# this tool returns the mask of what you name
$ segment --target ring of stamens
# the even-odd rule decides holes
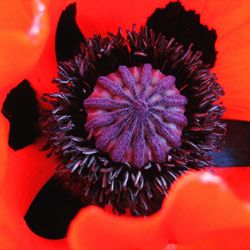
[[[59,64],[58,71],[58,76],[54,81],[60,90],[56,93],[45,94],[43,99],[50,104],[52,108],[44,112],[43,121],[43,130],[47,139],[44,149],[51,151],[47,155],[54,154],[59,157],[60,162],[56,171],[59,180],[70,190],[82,200],[84,204],[96,204],[101,206],[112,205],[114,211],[123,214],[129,209],[133,215],[149,215],[160,209],[163,200],[172,184],[181,174],[189,169],[199,169],[212,165],[207,152],[220,150],[226,130],[225,123],[220,121],[224,108],[218,99],[224,93],[222,88],[218,83],[216,77],[201,60],[201,52],[192,50],[192,44],[186,49],[172,38],[168,40],[162,35],[157,35],[151,30],[144,27],[137,33],[134,26],[131,31],[127,31],[127,36],[122,35],[120,28],[117,34],[110,34],[106,37],[96,36],[81,46],[80,52],[73,58]],[[113,161],[110,156],[102,150],[98,150],[96,146],[97,139],[90,139],[91,131],[87,129],[86,122],[92,122],[86,115],[90,113],[83,106],[84,101],[99,88],[98,78],[102,76],[109,78],[112,72],[116,72],[120,65],[127,65],[134,79],[139,75],[132,73],[133,69],[142,69],[148,62],[156,69],[160,69],[161,73],[176,78],[174,84],[181,94],[188,98],[188,103],[185,107],[185,115],[189,123],[182,129],[181,146],[168,151],[166,162],[150,162],[142,167],[133,167],[129,162],[119,163]],[[169,112],[164,119],[164,111],[160,110],[161,122],[170,119],[178,127],[181,120],[185,125],[185,120],[178,119]],[[142,102],[137,102],[134,109],[142,113],[146,110]]]

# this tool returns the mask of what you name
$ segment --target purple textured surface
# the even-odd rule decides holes
[[[154,70],[150,64],[144,64],[143,67],[128,68],[122,65],[118,67],[118,71],[107,76],[100,76],[94,90],[90,97],[84,101],[84,107],[88,114],[87,121],[85,128],[96,139],[96,148],[109,154],[112,160],[116,162],[127,162],[136,167],[141,168],[150,161],[157,162],[161,162],[165,161],[168,153],[172,148],[178,148],[181,144],[181,138],[182,130],[187,124],[187,120],[184,115],[187,98],[181,95],[175,86],[175,79],[172,75],[167,76],[162,74],[159,70]]]

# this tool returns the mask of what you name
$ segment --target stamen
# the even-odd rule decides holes
[[[88,40],[86,44],[81,45],[79,54],[67,61],[60,63],[58,67],[59,75],[54,81],[58,86],[59,93],[45,94],[43,99],[51,105],[51,110],[45,110],[42,122],[43,130],[47,137],[47,142],[43,149],[50,150],[47,154],[59,156],[60,163],[57,169],[57,175],[67,188],[82,199],[85,204],[96,204],[101,206],[112,205],[115,212],[124,213],[129,209],[133,215],[149,215],[158,210],[171,185],[181,174],[189,169],[198,170],[212,164],[206,152],[219,151],[226,131],[225,125],[220,120],[225,108],[217,101],[223,93],[223,89],[217,82],[215,75],[209,71],[208,67],[202,63],[200,51],[192,52],[192,44],[186,49],[173,38],[168,40],[162,35],[155,36],[153,31],[143,27],[138,33],[133,29],[127,32],[127,37],[123,36],[120,29],[117,34],[110,34],[106,37],[96,36]]]

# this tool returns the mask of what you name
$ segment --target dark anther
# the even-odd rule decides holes
[[[193,49],[201,51],[203,52],[202,59],[204,64],[210,64],[211,68],[214,65],[216,58],[217,53],[215,49],[215,44],[217,36],[215,30],[209,30],[207,26],[200,23],[200,15],[196,13],[192,10],[186,11],[180,2],[171,2],[163,9],[158,9],[148,18],[147,22],[147,26],[153,29],[156,34],[162,33],[168,39],[173,37],[181,44],[187,49],[191,42],[194,44]]]
[[[80,43],[84,42],[85,40],[75,21],[76,9],[76,4],[74,3],[68,6],[62,13],[58,23],[56,34],[56,56],[58,61],[64,61],[69,59],[73,57],[76,53]]]
[[[23,80],[17,87],[13,88],[7,96],[2,108],[2,112],[7,119],[8,119],[10,123],[9,142],[9,146],[15,150],[20,149],[34,142],[35,139],[38,134],[37,124],[38,118],[38,104],[36,98],[36,94],[35,92],[27,80]]]

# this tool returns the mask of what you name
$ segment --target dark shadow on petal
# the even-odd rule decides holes
[[[168,40],[173,37],[186,48],[192,43],[194,44],[193,48],[196,50],[202,51],[203,53],[202,59],[205,64],[210,64],[211,68],[214,65],[216,58],[217,53],[215,49],[215,44],[217,36],[215,30],[209,30],[207,26],[200,23],[200,15],[196,13],[192,10],[190,11],[186,11],[180,2],[171,2],[163,9],[156,9],[154,13],[148,18],[147,22],[147,26],[153,29],[156,34],[161,33],[165,35]]]
[[[250,166],[250,122],[239,121],[233,120],[226,120],[227,126],[227,132],[225,140],[225,144],[222,152],[218,153],[214,152],[210,154],[214,163],[218,166],[228,167],[231,166]]]
[[[59,20],[56,33],[56,53],[57,61],[62,61],[67,60],[73,57],[76,53],[80,43],[85,41],[85,39],[82,34],[75,21],[76,11],[76,4],[74,3],[68,6],[62,13]]]
[[[8,119],[10,123],[9,142],[9,146],[15,150],[20,149],[34,142],[39,133],[37,128],[38,116],[38,103],[36,98],[36,94],[30,84],[27,80],[23,80],[17,87],[13,88],[7,96],[5,100],[2,108],[2,112],[7,119]]]
[[[69,224],[74,217],[77,213],[84,205],[76,198],[66,191],[64,187],[59,183],[55,177],[52,177],[44,186],[37,195],[27,212],[25,216],[26,223],[33,232],[40,236],[50,239],[57,239],[64,238],[66,234]]]

